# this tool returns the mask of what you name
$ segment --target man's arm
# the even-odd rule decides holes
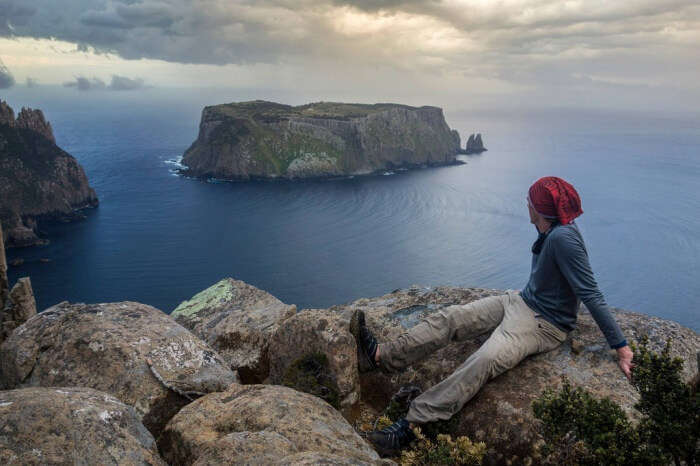
[[[555,243],[555,259],[562,273],[569,283],[576,295],[586,306],[604,335],[610,347],[617,350],[620,367],[628,378],[631,376],[632,361],[632,353],[623,334],[603,296],[599,289],[589,262],[587,252],[583,243],[577,234],[559,234]]]

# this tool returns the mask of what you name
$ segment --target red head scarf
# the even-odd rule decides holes
[[[581,203],[580,197],[574,187],[570,184],[562,179],[557,177],[550,176],[541,178],[530,187],[528,197],[530,203],[535,210],[546,218],[554,219],[558,219],[561,224],[565,225],[571,223],[574,219],[582,214]]]

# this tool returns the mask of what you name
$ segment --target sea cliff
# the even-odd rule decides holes
[[[94,190],[90,185],[83,169],[73,157],[56,145],[51,125],[45,119],[41,110],[23,108],[15,119],[13,108],[0,100],[0,217],[5,233],[5,242],[8,247],[29,246],[45,242],[39,236],[39,223],[44,220],[70,220],[82,217],[79,209],[97,206],[98,199]]]
[[[393,394],[405,387],[421,391],[445,378],[484,342],[488,335],[453,342],[398,374],[389,375],[379,372],[358,374],[356,343],[349,330],[350,314],[361,308],[381,343],[392,339],[426,315],[452,305],[462,305],[503,291],[477,288],[415,286],[325,309],[298,310],[264,291],[229,277],[192,297],[168,315],[155,308],[135,302],[88,304],[60,303],[40,313],[16,313],[6,339],[0,342],[0,414],[6,429],[0,437],[0,464],[73,464],[76,457],[98,463],[164,465],[291,464],[375,465],[395,463],[380,459],[359,433],[372,428],[371,420],[385,413]],[[529,358],[489,383],[442,430],[453,435],[465,435],[485,445],[483,464],[547,464],[540,453],[541,435],[531,404],[545,389],[561,385],[563,376],[599,397],[608,397],[630,413],[639,395],[618,370],[616,361],[590,314],[582,309],[577,329],[555,350]],[[631,343],[647,337],[653,350],[663,349],[668,339],[672,340],[671,354],[683,360],[683,380],[697,378],[700,335],[671,321],[615,309],[614,314]]]
[[[459,133],[449,128],[440,108],[427,106],[417,107],[395,104],[356,104],[324,102],[293,106],[264,101],[252,101],[205,107],[202,113],[198,138],[185,153],[182,162],[187,168],[184,173],[192,176],[244,180],[255,178],[283,178],[292,179],[366,174],[381,170],[454,164],[460,145]]]

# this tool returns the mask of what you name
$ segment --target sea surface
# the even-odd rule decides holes
[[[582,196],[584,215],[578,219],[600,287],[611,305],[670,319],[700,331],[700,119],[617,112],[560,110],[476,111],[445,108],[448,124],[466,139],[471,132],[481,131],[489,151],[477,156],[463,156],[464,165],[399,172],[326,181],[228,183],[187,179],[174,173],[179,158],[196,137],[202,106],[225,101],[215,97],[161,93],[150,102],[122,93],[67,94],[17,90],[1,96],[17,109],[25,104],[44,109],[53,126],[58,144],[79,159],[102,203],[81,222],[46,226],[50,246],[9,250],[9,259],[25,258],[25,265],[10,268],[10,280],[30,275],[40,310],[64,300],[79,302],[139,301],[170,312],[182,301],[227,276],[243,280],[301,307],[319,308],[364,297],[377,296],[408,285],[459,285],[518,290],[526,284],[535,229],[529,222],[525,197],[529,185],[540,176],[555,175],[571,181]],[[241,93],[227,100],[247,100],[261,96]]]

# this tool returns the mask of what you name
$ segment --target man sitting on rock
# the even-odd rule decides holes
[[[574,219],[582,214],[580,197],[572,185],[557,177],[543,177],[531,186],[527,198],[530,217],[539,234],[532,248],[531,274],[524,291],[508,291],[505,295],[488,297],[465,305],[453,305],[427,316],[421,323],[410,329],[393,341],[379,344],[366,326],[364,313],[358,310],[352,315],[351,330],[357,341],[359,367],[361,372],[380,369],[386,372],[399,371],[453,341],[463,341],[494,330],[486,342],[448,377],[413,400],[405,418],[382,430],[369,433],[367,437],[382,456],[394,456],[413,439],[412,426],[419,424],[448,419],[460,410],[488,380],[514,367],[527,356],[556,349],[574,328],[580,300],[587,306],[611,348],[616,349],[621,370],[630,378],[633,355],[603,296],[599,290],[591,269],[583,239]]]

